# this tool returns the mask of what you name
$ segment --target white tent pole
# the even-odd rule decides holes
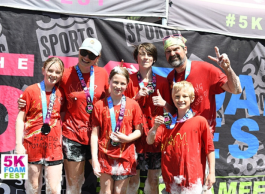
[[[166,17],[164,18],[162,18],[162,24],[163,26],[167,26],[168,13],[169,7],[169,0],[166,0]]]

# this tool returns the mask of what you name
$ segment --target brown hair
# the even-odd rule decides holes
[[[150,43],[143,43],[139,45],[135,48],[133,55],[134,55],[134,58],[137,63],[138,62],[137,59],[139,52],[140,49],[143,48],[146,50],[147,54],[151,55],[152,56],[154,61],[157,61],[157,50],[154,44]]]
[[[127,82],[128,85],[130,77],[128,72],[126,68],[125,67],[121,67],[117,66],[113,68],[110,73],[109,77],[109,81],[111,80],[114,75],[118,74],[122,75],[126,78]]]
[[[193,86],[190,82],[186,81],[182,81],[174,83],[172,90],[172,99],[174,98],[174,94],[178,92],[179,91],[184,88],[188,90],[190,99],[195,97],[195,91]]]

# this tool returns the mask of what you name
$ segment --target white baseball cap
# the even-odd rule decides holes
[[[82,49],[88,50],[95,54],[96,56],[100,56],[99,55],[101,52],[102,46],[100,42],[95,38],[86,38],[83,42],[80,48],[79,49],[79,50]]]

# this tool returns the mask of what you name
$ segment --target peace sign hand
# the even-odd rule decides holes
[[[224,54],[226,53],[220,55],[219,50],[219,48],[215,46],[215,49],[216,57],[208,56],[208,58],[216,62],[222,69],[227,70],[230,68],[230,61],[227,55],[228,54]]]

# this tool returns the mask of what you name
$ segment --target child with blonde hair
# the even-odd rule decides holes
[[[154,144],[157,146],[161,146],[161,167],[163,179],[165,183],[167,192],[172,194],[197,193],[199,194],[203,192],[203,187],[205,175],[206,155],[209,162],[209,174],[206,178],[205,184],[208,190],[215,181],[215,161],[214,146],[210,130],[207,122],[205,118],[201,116],[195,116],[190,106],[194,99],[195,98],[194,89],[191,83],[186,81],[174,83],[172,91],[172,99],[176,108],[178,109],[177,114],[173,116],[168,113],[164,114],[164,116],[157,116],[155,119],[155,124],[149,132],[146,139],[148,144]]]

